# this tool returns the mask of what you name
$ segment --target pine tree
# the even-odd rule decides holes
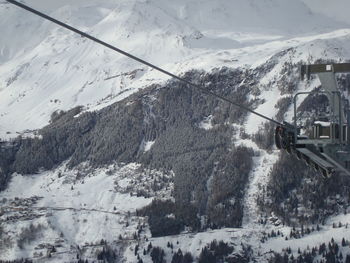
[[[346,242],[344,238],[343,237],[342,241],[341,245],[342,243],[342,247],[345,247],[346,246]]]
[[[171,263],[182,263],[183,261],[183,255],[181,249],[180,249],[175,253],[173,254],[175,255],[173,255]]]
[[[150,256],[151,256],[153,262],[156,263],[163,263],[164,261],[164,257],[165,255],[164,250],[159,247],[154,247],[151,252]]]
[[[339,250],[339,247],[337,243],[335,243],[334,246],[334,253],[337,254],[338,254]]]
[[[204,247],[201,252],[201,254],[200,254],[198,263],[211,263],[216,262],[215,256],[211,253],[207,247]]]
[[[193,256],[190,254],[192,253],[186,252],[183,258],[183,259],[182,263],[193,263],[194,261]]]
[[[319,248],[319,255],[321,255],[325,252],[326,248],[326,244],[324,243],[322,243]]]
[[[150,242],[147,248],[147,253],[148,251],[149,253],[152,248],[152,243]]]

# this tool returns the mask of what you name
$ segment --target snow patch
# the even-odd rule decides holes
[[[155,142],[156,141],[144,141],[144,139],[141,143],[140,147],[140,151],[145,152],[149,151],[152,147]]]
[[[204,120],[199,123],[198,127],[203,129],[208,130],[212,129],[214,127],[212,123],[212,120],[213,116],[211,115],[207,117]]]

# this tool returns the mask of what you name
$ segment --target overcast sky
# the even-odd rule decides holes
[[[320,13],[328,16],[339,21],[348,23],[350,27],[350,0],[301,0],[310,7],[313,12]],[[52,11],[59,7],[69,3],[73,3],[77,4],[79,1],[86,4],[90,0],[58,0],[60,1],[54,0],[25,0],[26,3],[41,10],[46,11]],[[94,1],[95,3],[98,1]],[[295,1],[291,0],[289,1]]]
[[[321,13],[331,17],[339,21],[345,22],[349,24],[350,26],[350,0],[303,0],[311,9],[312,11]]]

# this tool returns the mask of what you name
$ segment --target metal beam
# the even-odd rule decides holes
[[[329,63],[331,64],[320,64],[306,65],[302,65],[301,68],[301,79],[304,80],[305,76],[309,80],[312,74],[323,73],[328,72],[339,73],[343,73],[350,72],[350,63],[339,63],[335,64]]]

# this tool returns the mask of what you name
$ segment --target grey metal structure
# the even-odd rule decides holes
[[[321,82],[322,90],[317,92],[303,92],[297,93],[294,97],[294,123],[292,124],[285,122],[283,126],[277,126],[275,134],[275,140],[277,148],[287,150],[288,153],[295,154],[298,158],[306,161],[308,165],[312,166],[315,170],[319,171],[326,177],[338,172],[350,175],[350,113],[348,101],[342,98],[336,79],[336,73],[350,73],[350,63],[343,63],[339,64],[327,64],[305,65],[301,66],[301,79],[310,79],[311,75],[317,74]],[[297,124],[297,98],[303,94],[311,94],[314,93],[321,93],[327,96],[329,103],[329,110],[328,115],[313,122],[311,133],[307,136],[301,134],[301,128]]]

